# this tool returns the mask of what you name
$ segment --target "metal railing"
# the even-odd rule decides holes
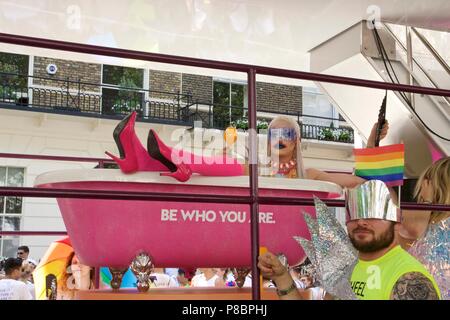
[[[37,76],[25,75],[4,72],[0,72],[0,102],[3,106],[7,106],[36,111],[60,113],[65,114],[92,116],[105,116],[111,118],[120,118],[135,110],[138,114],[139,120],[144,121],[173,122],[184,125],[181,110],[184,106],[192,101],[192,96],[188,94],[182,94],[178,92],[167,92],[119,86],[81,81],[80,79],[76,80]],[[153,96],[162,96],[166,99],[152,99]],[[32,83],[28,85],[30,78]],[[150,99],[145,99],[146,95]]]
[[[232,71],[243,72],[247,73],[248,93],[249,121],[250,133],[249,137],[250,145],[249,196],[251,217],[250,222],[252,285],[252,298],[259,301],[261,297],[259,277],[260,273],[257,265],[259,252],[259,213],[258,208],[261,198],[258,193],[257,139],[255,130],[257,121],[256,98],[256,74],[285,77],[289,78],[356,86],[442,96],[450,96],[450,91],[428,87],[423,87],[353,78],[274,68],[267,67],[201,59],[168,55],[84,44],[9,34],[0,33],[0,42],[19,45],[89,54],[109,56],[180,65],[227,70]],[[288,205],[294,199],[277,199],[279,204]],[[201,194],[195,201],[200,202],[209,201],[210,199]],[[184,194],[179,197],[180,201],[186,198]],[[0,194],[5,193],[0,187]],[[422,205],[417,206],[422,210]],[[231,199],[235,196],[227,196]],[[145,199],[150,201],[153,199]]]
[[[328,141],[354,144],[354,132],[352,128],[348,126],[343,126],[335,127],[334,123],[343,121],[338,118],[334,118],[306,115],[299,112],[295,113],[289,112],[282,112],[270,110],[257,109],[257,129],[267,129],[268,122],[270,121],[265,114],[282,115],[288,116],[295,118],[300,127],[302,139],[310,139],[322,141]],[[201,121],[203,128],[212,128],[222,130],[231,125],[235,125],[237,129],[248,130],[248,122],[245,115],[249,108],[229,105],[216,104],[208,102],[201,102],[197,101],[184,107],[182,111],[187,122],[193,127],[195,121]],[[329,126],[305,123],[305,119],[317,120],[325,122],[331,122]]]
[[[192,94],[184,94],[107,85],[76,80],[24,75],[0,72],[0,103],[28,110],[59,113],[73,115],[98,115],[110,118],[121,118],[133,111],[137,112],[138,121],[161,122],[187,126],[192,126],[195,121],[201,121],[204,128],[224,129],[229,126],[245,119],[244,114],[248,113],[248,108],[199,101],[193,102]],[[267,113],[294,116],[301,128],[302,138],[309,139],[347,143],[354,143],[354,137],[353,130],[349,127],[337,127],[303,123],[304,118],[320,120],[340,121],[340,119],[322,117],[297,113],[282,112],[271,110],[258,110],[258,114]],[[102,88],[119,90],[129,97],[112,97],[101,92]],[[143,99],[146,92],[149,96],[154,95],[165,96],[174,102],[169,102]],[[31,79],[44,82],[48,87],[24,85]],[[87,90],[98,89],[99,93],[93,93]],[[263,120],[267,119],[261,116]]]

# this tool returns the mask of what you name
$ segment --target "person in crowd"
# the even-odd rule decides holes
[[[32,271],[33,272],[36,268],[38,264],[34,259],[30,258],[29,258],[26,260]],[[31,276],[29,280],[30,281],[32,282],[30,283],[34,283],[33,276],[33,274],[31,274]]]
[[[347,229],[350,240],[359,253],[358,261],[353,270],[350,281],[352,290],[358,299],[371,300],[432,300],[440,298],[440,291],[434,279],[421,263],[399,246],[398,232],[400,225],[400,218],[398,209],[391,199],[390,192],[383,182],[375,180],[371,180],[358,187],[347,191],[346,195]],[[277,293],[281,299],[302,299],[287,269],[272,252],[267,252],[259,257],[258,265],[263,275],[272,279],[277,287]],[[369,207],[368,203],[375,204]]]
[[[19,258],[9,258],[4,262],[5,278],[0,280],[0,300],[32,300],[33,298],[26,284],[20,280],[22,272],[22,265],[23,261]]]
[[[33,283],[33,278],[32,274],[36,266],[36,265],[28,260],[23,260],[20,280],[26,284],[33,298],[34,301],[35,297],[35,287]]]
[[[154,287],[161,288],[161,287],[168,288],[172,288],[177,287],[179,286],[176,280],[176,279],[165,273],[165,269],[163,268],[154,268],[152,274],[151,272],[150,277],[153,277],[153,283]]]
[[[292,278],[295,283],[297,288],[305,289],[304,283],[301,280],[302,273],[302,268],[298,266],[292,266],[294,267],[289,267],[289,271]]]
[[[178,271],[178,273],[177,280],[180,287],[191,287],[189,279],[186,276],[186,271],[183,269],[179,268]]]
[[[75,253],[72,253],[69,258],[63,275],[61,279],[57,284],[57,300],[74,300],[77,290],[89,290],[94,287],[93,278],[93,270],[91,267],[84,265],[79,262],[78,258]]]
[[[175,283],[177,287],[178,286],[179,286],[178,280],[177,280],[179,268],[164,268],[164,273],[170,276]]]
[[[25,260],[29,259],[29,255],[30,251],[28,246],[19,246],[17,250],[17,258],[22,258],[20,259]]]
[[[314,279],[312,275],[306,271],[300,276],[300,280],[303,284],[302,288],[306,290],[307,292],[307,299],[310,300],[324,300],[325,296],[326,293],[324,289],[320,287],[314,285]]]
[[[160,139],[154,130],[150,129],[147,141],[147,151],[142,145],[134,130],[136,112],[133,112],[122,120],[115,128],[113,136],[119,150],[120,158],[110,153],[106,152],[119,166],[123,173],[131,173],[139,171],[160,171],[162,176],[171,176],[180,181],[184,182],[188,180],[193,173],[209,176],[238,176],[248,174],[248,165],[239,163],[237,159],[231,158],[225,154],[211,157],[196,155],[183,150],[178,150],[168,146]],[[312,168],[304,169],[301,152],[301,134],[299,124],[289,116],[279,116],[272,120],[268,129],[268,152],[270,172],[268,176],[291,178],[302,178],[332,182],[345,187],[353,187],[365,180],[354,175],[335,173],[329,173]]]
[[[422,263],[435,278],[441,291],[442,298],[447,300],[450,299],[450,222],[449,220],[450,212],[431,211],[417,211],[403,210],[402,219],[402,227],[399,233],[405,248]],[[419,203],[450,205],[450,157],[446,157],[437,161],[426,169],[421,175],[416,183],[415,196]]]
[[[450,300],[450,235],[449,222],[450,212],[402,210],[402,219],[399,231],[399,241],[401,246],[420,261],[434,277],[441,291],[442,299]],[[428,166],[417,179],[414,195],[418,203],[450,205],[450,157],[445,157]],[[376,125],[371,131],[371,137],[374,137],[376,132]],[[388,124],[384,131],[381,135],[382,137],[387,134]],[[367,147],[374,147],[373,143],[370,142]],[[372,142],[375,139],[368,139]]]
[[[199,273],[194,276],[191,281],[191,287],[224,287],[226,286],[225,282],[223,278],[224,272],[221,268],[199,268],[198,271]]]
[[[233,273],[232,268],[226,268],[224,274],[224,280],[227,287],[234,287],[237,285],[236,280],[236,279]]]
[[[252,275],[251,271],[250,271],[245,278],[244,282],[243,287],[252,287]]]

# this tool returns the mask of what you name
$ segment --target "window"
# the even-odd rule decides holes
[[[23,55],[0,52],[0,101],[9,102],[15,102],[19,98],[27,94],[28,77],[27,79],[29,60],[29,56]]]
[[[22,211],[22,197],[9,196],[7,197],[0,197],[0,230],[5,231],[13,231],[20,230],[21,217]],[[0,186],[21,187],[24,185],[24,168],[6,167],[0,167]],[[17,248],[19,245],[19,237],[15,236],[0,236],[0,256],[9,257],[15,257]]]
[[[127,114],[135,110],[139,113],[143,111],[145,96],[141,89],[143,88],[144,70],[126,67],[107,65],[103,65],[102,80],[103,84],[107,85],[106,87],[102,87],[102,114]],[[133,90],[134,87],[137,90]]]
[[[339,127],[339,121],[331,119],[339,119],[339,114],[336,108],[329,102],[327,97],[318,90],[318,88],[303,88],[303,123],[306,124],[324,126],[330,126],[332,123],[334,127]],[[323,117],[321,118],[313,118],[315,117]]]
[[[246,107],[246,94],[247,88],[246,84],[221,81],[214,81],[213,86],[213,101],[214,105],[213,114],[213,122],[215,128],[223,129],[230,125],[230,123],[242,118],[244,114],[244,107]]]

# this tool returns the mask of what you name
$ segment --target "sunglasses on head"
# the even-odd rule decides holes
[[[297,136],[294,128],[276,128],[272,129],[269,129],[269,131],[268,136],[269,140],[296,140]]]

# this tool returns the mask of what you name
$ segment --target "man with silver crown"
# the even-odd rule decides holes
[[[400,247],[398,240],[398,230],[400,226],[400,210],[395,203],[395,193],[380,180],[370,180],[353,189],[347,189],[345,194],[346,206],[346,225],[349,239],[358,252],[358,260],[351,274],[350,281],[351,288],[358,299],[365,300],[432,300],[440,298],[440,293],[435,281],[422,264]],[[289,274],[272,253],[268,252],[259,257],[259,267],[263,276],[271,279],[277,286],[277,293],[281,299],[302,299],[297,290],[292,289],[292,279]],[[317,267],[324,261],[316,261]],[[338,273],[343,270],[334,270]]]

